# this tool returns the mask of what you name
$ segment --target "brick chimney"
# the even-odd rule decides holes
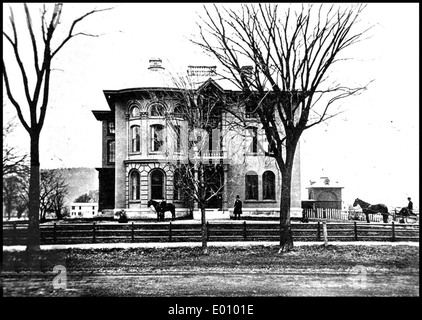
[[[166,69],[162,66],[162,60],[159,58],[151,58],[149,61],[149,65],[148,69],[152,71],[158,71]]]

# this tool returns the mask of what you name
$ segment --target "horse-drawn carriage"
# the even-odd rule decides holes
[[[364,214],[368,223],[370,223],[369,214],[381,214],[384,223],[388,223],[390,219],[391,220],[397,221],[397,218],[400,223],[416,223],[418,220],[418,216],[405,207],[401,208],[398,213],[396,208],[394,213],[390,213],[386,205],[382,204],[378,204],[372,205],[358,198],[356,198],[353,204],[353,208],[359,205],[362,211],[361,215],[357,214],[353,215],[349,214],[349,219],[354,220],[361,220],[363,214]]]
[[[419,216],[416,214],[410,211],[408,208],[404,207],[399,207],[394,209],[394,213],[392,213],[393,216],[395,221],[399,221],[401,223],[415,223],[419,221]]]

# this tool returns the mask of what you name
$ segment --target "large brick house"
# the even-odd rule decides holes
[[[175,204],[177,217],[190,214],[186,201],[182,199],[180,188],[175,185],[177,170],[176,161],[197,154],[197,150],[189,150],[180,147],[190,136],[186,134],[174,135],[175,126],[179,132],[186,132],[187,126],[180,108],[180,93],[185,89],[176,87],[159,59],[150,60],[149,68],[145,68],[140,87],[115,90],[103,90],[109,109],[106,111],[92,111],[97,120],[102,122],[102,167],[97,169],[99,173],[99,211],[105,213],[124,209],[129,218],[155,217],[147,205],[148,199],[163,200]],[[211,163],[210,170],[217,170],[222,177],[217,183],[221,190],[209,201],[207,217],[219,216],[228,218],[232,213],[235,198],[238,194],[243,202],[243,215],[279,216],[281,179],[275,160],[266,156],[259,150],[267,148],[266,138],[258,119],[251,115],[248,119],[247,129],[232,128],[233,118],[229,113],[222,111],[218,121],[220,135],[217,144],[210,143],[204,158]],[[222,81],[217,80],[212,67],[189,67],[188,73],[194,80],[194,91],[209,90],[218,90],[221,95],[236,95],[236,90],[225,89]],[[301,216],[300,153],[298,146],[292,176],[291,216]],[[194,216],[198,214],[197,206],[194,205]],[[169,126],[170,120],[178,125]]]

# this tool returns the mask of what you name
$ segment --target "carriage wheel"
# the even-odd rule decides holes
[[[416,216],[410,216],[406,218],[406,223],[410,223],[413,224],[417,222],[418,221],[418,217]]]

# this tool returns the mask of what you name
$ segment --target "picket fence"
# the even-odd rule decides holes
[[[344,220],[342,221],[355,220],[351,217],[358,216],[360,221],[366,221],[366,217],[363,213],[359,213],[353,210],[343,210],[331,208],[317,208],[316,210],[309,208],[303,210],[308,218],[328,220]],[[383,222],[382,214],[370,214],[368,219],[372,222]]]

